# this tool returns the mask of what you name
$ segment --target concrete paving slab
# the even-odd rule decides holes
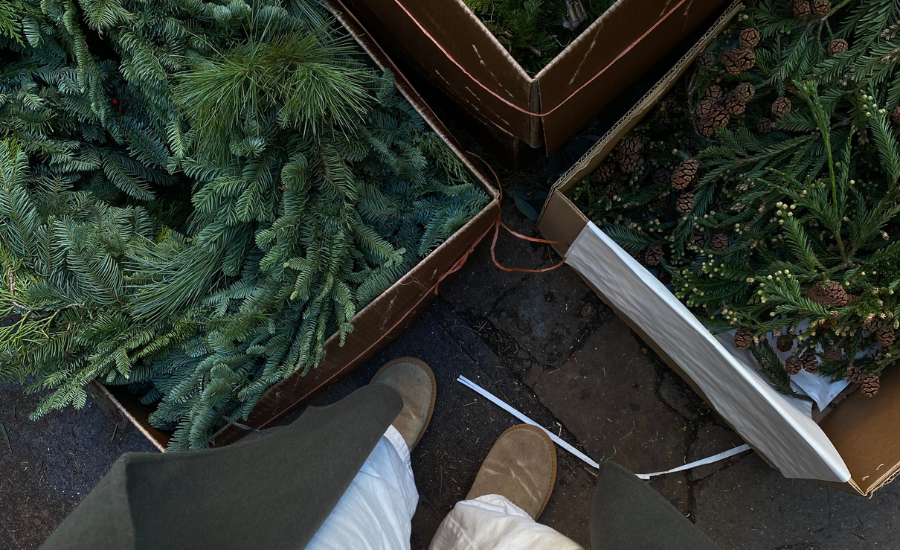
[[[568,359],[577,342],[582,338],[595,319],[592,308],[587,316],[581,312],[592,303],[594,294],[571,269],[559,269],[554,271],[528,277],[510,293],[503,297],[497,304],[489,318],[494,327],[512,336],[518,344],[543,365],[556,366]]]
[[[692,432],[687,420],[662,402],[657,393],[659,377],[653,360],[641,351],[629,328],[619,318],[613,318],[602,325],[567,362],[557,369],[545,368],[539,373],[530,372],[528,378],[541,402],[553,413],[587,450],[589,455],[596,460],[611,459],[636,473],[666,470],[684,463]],[[689,484],[684,474],[674,474],[651,482],[656,489],[686,514],[690,511]]]
[[[695,489],[693,515],[698,526],[725,550],[858,550],[895,549],[900,547],[897,519],[900,515],[900,484],[891,484],[878,491],[872,499],[866,499],[825,487],[808,480],[788,480],[754,454],[750,454],[719,472],[697,483]]]
[[[492,234],[487,236],[478,248],[474,251],[460,270],[440,288],[441,295],[459,314],[486,318],[492,311],[499,299],[511,291],[527,277],[527,273],[512,271],[502,271],[494,265],[490,250]],[[496,249],[497,260],[504,266],[537,268],[552,264],[553,253],[545,246],[539,246],[524,240],[514,238],[502,230]],[[508,208],[504,208],[503,220],[511,229],[525,235],[538,237],[531,222]]]
[[[743,439],[731,429],[718,424],[713,421],[706,421],[697,427],[695,437],[689,448],[688,461],[692,462],[706,458],[744,444]],[[690,481],[699,481],[721,470],[742,458],[742,454],[728,459],[711,464],[698,467],[688,471]]]

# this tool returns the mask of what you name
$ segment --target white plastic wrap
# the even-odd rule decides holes
[[[568,250],[566,261],[593,284],[606,298],[662,348],[701,389],[713,406],[738,432],[745,440],[761,452],[788,478],[801,478],[846,483],[851,476],[842,458],[824,433],[810,417],[811,403],[782,395],[756,371],[754,359],[748,353],[731,353],[652,275],[592,223],[588,224]]]

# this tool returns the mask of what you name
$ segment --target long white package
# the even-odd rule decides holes
[[[735,357],[652,275],[592,223],[588,223],[568,250],[565,261],[597,288],[607,300],[656,342],[700,388],[714,407],[748,443],[764,454],[786,477],[816,479],[824,481],[845,482],[852,477],[842,458],[824,433],[810,417],[810,403],[783,395],[758,373],[751,359]]]

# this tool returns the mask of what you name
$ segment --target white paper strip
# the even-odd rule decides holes
[[[594,468],[599,468],[599,464],[536,422],[482,388],[464,376],[459,376],[457,381],[475,391],[493,403],[499,406],[523,422],[537,427],[543,430],[555,443]]]
[[[555,443],[594,468],[599,468],[599,464],[542,426],[464,376],[460,375],[457,381],[476,392],[523,422],[537,427],[544,431]],[[682,471],[717,462],[751,449],[749,445],[745,444],[740,446],[707,458],[693,462],[665,471],[646,474],[634,474],[642,480],[648,480],[652,477]]]
[[[639,479],[648,480],[652,477],[692,469],[701,466],[717,462],[738,454],[745,451],[752,450],[748,443],[707,458],[686,464],[669,470],[647,474],[636,474]]]

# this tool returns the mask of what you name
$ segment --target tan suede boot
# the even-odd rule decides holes
[[[402,410],[392,424],[403,437],[410,451],[416,446],[423,435],[431,419],[434,408],[436,395],[436,382],[433,372],[427,364],[420,360],[413,358],[406,357],[393,360],[384,365],[373,377],[372,383],[381,383],[389,385],[398,391],[402,396],[404,405]]]
[[[522,424],[508,429],[499,437],[485,459],[465,500],[474,499],[484,495],[495,494],[503,496],[535,519],[540,515],[548,502],[555,483],[557,464],[556,450],[554,444],[544,431],[534,426]]]

